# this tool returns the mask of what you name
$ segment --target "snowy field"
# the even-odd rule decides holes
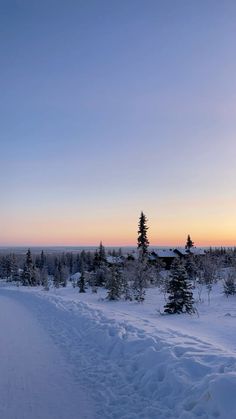
[[[141,304],[134,302],[109,302],[104,299],[106,292],[80,294],[70,286],[56,290],[52,289],[48,292],[36,289],[9,287],[2,283],[0,290],[0,392],[1,396],[0,419],[151,419],[178,418],[182,419],[203,418],[236,419],[236,297],[224,297],[221,284],[214,285],[210,305],[204,292],[202,296],[203,301],[197,305],[199,315],[161,315],[163,308],[163,297],[156,288],[147,290],[145,302]]]

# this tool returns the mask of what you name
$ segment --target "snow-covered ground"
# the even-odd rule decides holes
[[[203,293],[202,297],[204,301],[197,306],[199,315],[160,315],[159,310],[163,310],[163,297],[157,289],[149,289],[144,304],[132,302],[109,302],[104,299],[106,292],[79,294],[77,289],[70,287],[47,291],[1,286],[0,291],[0,370],[1,418],[8,419],[57,419],[87,418],[100,419],[151,419],[178,418],[182,419],[203,418],[236,419],[236,297],[223,297],[221,285],[215,285],[209,305],[207,301],[207,295]]]
[[[0,299],[0,412],[0,419],[61,419],[70,418],[77,419],[81,410],[84,418],[93,419],[92,404],[84,390],[74,381],[73,376],[59,350],[28,309],[10,293],[0,292]]]

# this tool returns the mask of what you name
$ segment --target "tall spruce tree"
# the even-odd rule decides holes
[[[106,261],[106,253],[105,248],[102,243],[102,240],[99,245],[98,254],[99,262],[101,263],[105,263]]]
[[[173,263],[171,269],[171,275],[169,283],[167,287],[167,293],[169,294],[167,303],[164,308],[164,312],[169,314],[182,313],[186,312],[190,314],[195,312],[193,296],[191,284],[188,280],[188,275],[184,266],[181,260],[177,259]]]
[[[143,259],[147,256],[149,243],[147,236],[147,229],[148,231],[147,222],[147,217],[143,214],[145,213],[141,212],[138,225],[138,232],[137,247],[139,251],[139,255],[141,259]]]
[[[188,234],[186,243],[185,248],[186,250],[190,251],[191,249],[194,245],[194,243],[191,239],[190,234],[189,236]]]
[[[22,280],[22,285],[26,286],[30,286],[34,285],[34,270],[31,252],[29,248],[26,254],[26,258],[22,274],[21,278]]]
[[[95,285],[98,286],[102,286],[104,285],[106,281],[107,271],[107,267],[106,254],[105,249],[102,243],[101,241],[98,250],[96,250],[94,257],[93,265],[93,269],[95,273]]]

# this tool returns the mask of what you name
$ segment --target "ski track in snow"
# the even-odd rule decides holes
[[[89,411],[90,403],[78,384],[74,382],[73,377],[69,372],[63,358],[53,342],[24,305],[11,298],[11,294],[7,297],[0,291],[0,419],[75,419],[82,418],[92,419],[93,415]]]
[[[199,418],[204,419],[236,419],[236,355],[234,351],[228,351],[194,335],[167,327],[158,329],[158,321],[156,329],[147,319],[138,318],[133,325],[127,313],[119,313],[118,319],[114,310],[114,319],[108,317],[104,311],[93,307],[85,302],[70,300],[57,295],[35,292],[14,291],[0,289],[0,306],[6,304],[6,295],[11,308],[10,300],[19,303],[39,321],[43,330],[47,332],[61,352],[63,358],[60,362],[60,369],[69,369],[73,376],[69,381],[63,377],[55,377],[57,369],[56,360],[60,356],[51,354],[50,364],[47,351],[46,365],[40,350],[48,345],[45,336],[41,336],[37,327],[36,332],[28,316],[19,315],[16,327],[14,324],[17,310],[9,313],[12,330],[24,336],[26,326],[34,345],[35,354],[31,352],[32,345],[23,345],[22,350],[27,352],[22,354],[17,347],[19,339],[7,333],[8,343],[5,349],[0,352],[1,363],[3,357],[4,376],[9,377],[8,384],[1,380],[0,385],[4,395],[1,407],[6,413],[11,396],[18,412],[24,404],[19,398],[23,394],[28,404],[25,415],[14,416],[16,411],[13,406],[13,416],[1,414],[4,419],[55,419],[43,404],[49,408],[47,395],[50,389],[51,376],[58,382],[72,389],[71,395],[77,394],[73,386],[88,393],[94,407],[92,419],[170,419],[174,418],[185,419]],[[34,406],[30,403],[41,390],[37,407],[42,406],[45,412],[42,416],[32,415]],[[82,414],[80,408],[75,416],[61,412],[57,419],[83,419],[89,417]],[[61,387],[56,395],[59,405],[66,406],[66,394]],[[34,364],[40,380],[34,389]],[[15,376],[19,381],[18,385],[11,384]],[[1,314],[1,330],[6,323]],[[18,393],[14,395],[15,387],[19,387]],[[54,394],[59,390],[56,385]],[[91,403],[85,400],[84,404]],[[22,385],[26,390],[22,391]]]

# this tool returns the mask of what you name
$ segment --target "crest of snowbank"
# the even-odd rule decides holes
[[[116,315],[116,303],[110,305],[114,313],[114,319],[107,316],[104,310],[96,308],[87,302],[74,301],[62,295],[56,295],[49,293],[40,293],[41,298],[36,297],[35,294],[22,292],[20,297],[30,306],[38,312],[38,316],[48,329],[52,337],[61,347],[74,368],[74,374],[81,383],[91,391],[97,404],[98,418],[141,419],[155,419],[174,418],[189,419],[200,418],[209,419],[213,418],[232,419],[236,418],[236,400],[235,396],[236,380],[236,358],[232,352],[227,353],[223,350],[198,337],[190,335],[168,327],[158,329],[158,318],[156,330],[148,329],[128,321],[120,320]]]

